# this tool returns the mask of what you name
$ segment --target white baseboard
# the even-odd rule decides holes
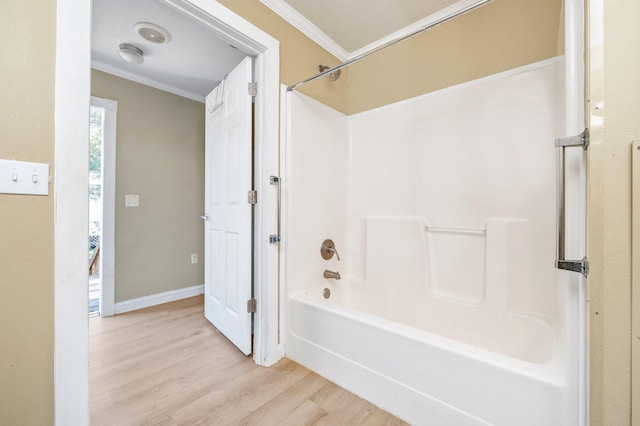
[[[115,303],[115,314],[118,314],[145,308],[195,296],[199,295],[204,293],[204,284],[164,292],[142,297]]]

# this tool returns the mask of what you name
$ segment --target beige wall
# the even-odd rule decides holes
[[[204,104],[94,70],[92,74],[92,95],[115,100],[118,104],[117,121],[116,186],[116,263],[115,294],[116,302],[201,284],[204,280],[203,264],[204,230],[200,216],[204,210]],[[140,195],[140,207],[124,207],[125,194]],[[193,266],[189,260],[192,253],[198,254],[199,263]]]
[[[53,410],[53,185],[48,196],[0,195],[0,424],[41,425],[52,424]],[[54,90],[55,42],[55,2],[39,0],[33,2],[3,1],[0,16],[0,158],[53,164],[54,132]]]
[[[640,29],[636,22],[640,14],[640,3],[635,0],[604,0],[604,45],[595,40],[591,45],[590,58],[589,111],[591,115],[592,144],[589,150],[589,171],[590,175],[589,198],[590,219],[589,224],[589,253],[592,271],[589,281],[591,411],[592,425],[630,425],[631,403],[631,349],[633,340],[637,358],[638,341],[630,333],[631,317],[631,141],[640,139]],[[634,424],[640,424],[640,417],[636,415]],[[596,1],[589,3],[594,10]]]
[[[557,46],[562,27],[562,0],[496,0],[487,5],[383,51],[372,55],[350,67],[348,77],[348,113],[353,114],[496,73],[556,56],[562,52],[562,46]]]

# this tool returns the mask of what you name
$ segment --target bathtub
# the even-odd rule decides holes
[[[566,272],[555,270],[555,139],[564,109],[557,95],[564,92],[561,74],[565,66],[562,57],[516,69],[347,117],[294,91],[286,94],[285,177],[284,232],[283,327],[285,355],[412,424],[437,425],[584,425],[584,375],[580,283]],[[319,251],[322,241],[331,237],[342,258],[323,259]],[[342,272],[340,281],[322,279],[324,269]],[[329,299],[322,298],[325,287],[332,291]]]
[[[543,425],[548,426],[569,424],[566,392],[556,338],[551,327],[538,319],[514,315],[514,322],[500,330],[496,339],[461,332],[452,338],[438,334],[437,323],[423,323],[424,327],[404,324],[392,319],[406,316],[401,304],[396,311],[373,315],[357,308],[367,283],[343,280],[319,283],[310,290],[296,292],[287,297],[289,317],[286,344],[288,357],[412,424],[425,425]],[[457,311],[440,310],[435,313],[440,316],[439,324],[447,324],[449,330],[468,330],[471,323],[489,324],[496,319],[477,317],[470,305],[465,313],[463,307]],[[499,348],[495,342],[502,341],[510,332],[516,341]],[[436,309],[439,302],[451,308],[455,304],[436,300],[429,309]],[[327,300],[323,296],[324,287],[332,293]],[[526,339],[517,339],[518,333],[527,334]],[[380,305],[391,306],[395,304],[381,301]],[[461,327],[450,327],[455,322]]]

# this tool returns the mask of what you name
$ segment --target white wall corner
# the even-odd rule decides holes
[[[333,55],[338,59],[343,62],[349,59],[352,55],[344,49],[330,37],[310,21],[289,5],[282,0],[259,0],[266,6],[316,43]]]

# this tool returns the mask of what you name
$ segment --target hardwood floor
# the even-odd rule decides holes
[[[90,318],[90,355],[89,378],[91,425],[241,425],[400,425],[405,423],[294,362],[284,359],[270,368],[259,367],[230,343],[203,317],[203,298],[200,296],[107,318]]]

